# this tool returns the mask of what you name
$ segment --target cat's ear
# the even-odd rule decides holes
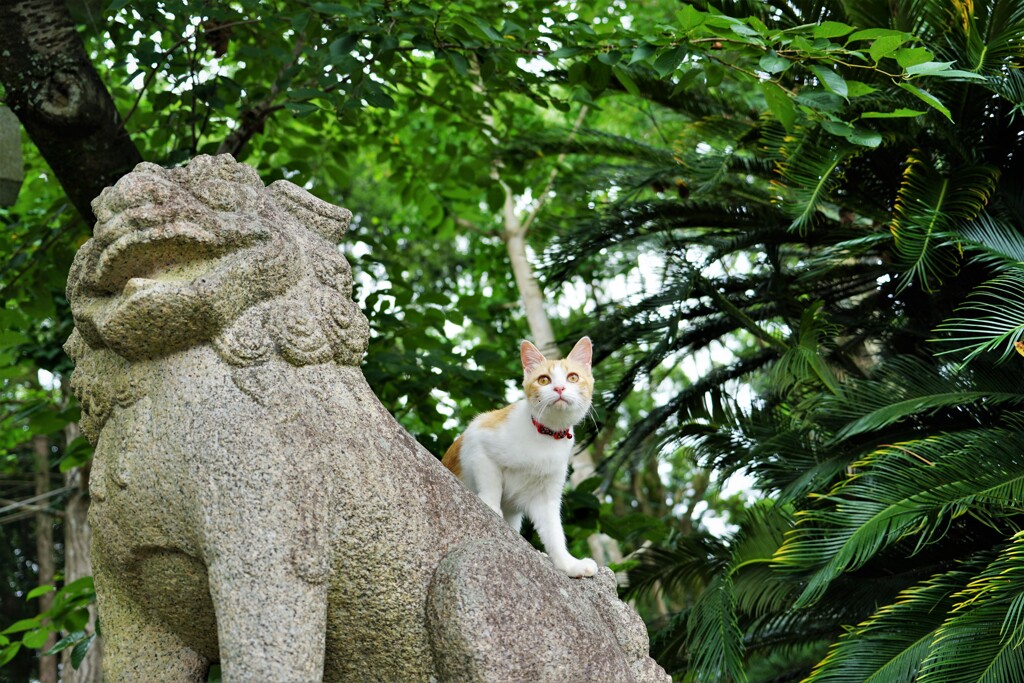
[[[590,367],[592,360],[592,344],[589,337],[583,336],[576,344],[570,353],[568,359]]]
[[[535,345],[528,341],[524,340],[521,344],[521,359],[524,371],[527,375],[540,364],[547,360],[545,357]]]

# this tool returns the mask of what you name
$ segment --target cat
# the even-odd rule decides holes
[[[442,463],[514,529],[519,532],[524,515],[529,517],[554,565],[573,578],[594,576],[598,566],[591,558],[577,559],[568,552],[561,522],[561,498],[573,445],[572,427],[584,418],[591,406],[594,383],[591,367],[592,343],[588,337],[582,337],[564,360],[549,360],[530,341],[522,341],[520,349],[526,398],[503,408],[477,416],[444,454]]]

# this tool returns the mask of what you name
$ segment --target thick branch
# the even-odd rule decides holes
[[[143,159],[120,123],[120,117],[109,94],[87,54],[64,3],[57,0],[18,0],[0,2],[0,82],[5,88],[6,100],[53,171],[73,204],[90,225],[95,221],[89,204],[101,192]]]

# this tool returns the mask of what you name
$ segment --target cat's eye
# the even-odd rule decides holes
[[[543,386],[550,385],[551,379],[548,375],[542,375],[537,379],[537,383]]]
[[[567,378],[569,382],[574,383],[578,382],[579,380],[579,376],[577,373],[573,372],[568,374]]]

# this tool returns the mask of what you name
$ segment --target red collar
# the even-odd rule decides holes
[[[534,418],[531,417],[533,423],[538,432],[543,435],[551,436],[556,440],[560,440],[564,438],[570,439],[574,438],[570,427],[562,430],[554,430],[540,423]]]

